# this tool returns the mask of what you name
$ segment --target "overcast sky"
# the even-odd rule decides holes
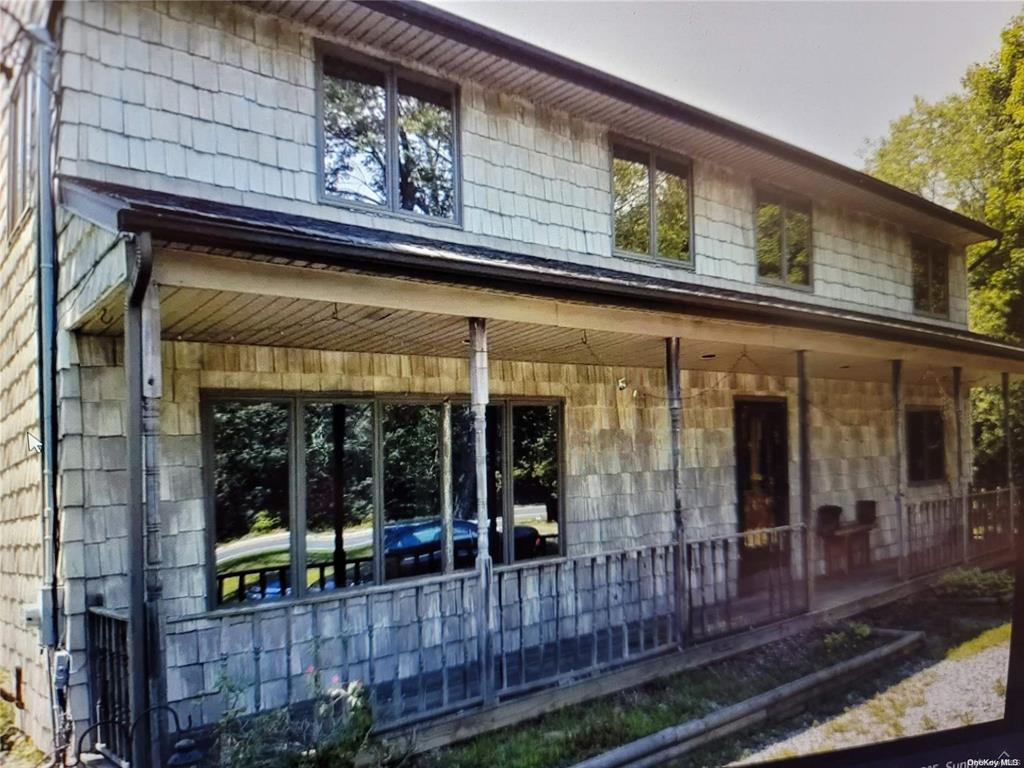
[[[998,2],[594,2],[431,0],[450,11],[745,124],[854,167],[861,168],[864,140],[885,134],[889,121],[909,109],[915,94],[933,100],[955,90],[969,64],[987,59],[999,46],[999,31],[1022,5]]]

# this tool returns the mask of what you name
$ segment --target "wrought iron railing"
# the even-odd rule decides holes
[[[496,570],[496,691],[507,697],[534,687],[583,675],[662,652],[678,645],[674,582],[674,546],[666,545],[558,559],[531,561]]]
[[[807,573],[807,533],[804,525],[790,525],[685,541],[686,576],[689,616],[688,627],[691,638],[701,640],[745,630],[805,612],[808,608]]]
[[[968,498],[968,555],[972,559],[1002,552],[1014,548],[1015,517],[1013,507],[1014,494],[1010,488],[999,488],[992,490],[972,492]]]
[[[127,616],[101,607],[91,607],[88,612],[87,631],[89,679],[94,721],[97,735],[94,750],[115,761],[125,765],[130,760],[131,748],[128,736],[131,719],[130,701],[129,624]]]
[[[908,530],[908,565],[910,576],[918,576],[955,565],[964,559],[964,533],[963,498],[952,497],[920,501],[908,504],[907,508]]]

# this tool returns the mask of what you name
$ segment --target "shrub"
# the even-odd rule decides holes
[[[1012,595],[1014,587],[1014,576],[1007,570],[983,571],[979,568],[959,568],[943,575],[936,584],[936,592],[943,597],[966,598],[1006,598]]]
[[[849,652],[855,650],[862,645],[871,637],[872,632],[871,627],[863,623],[851,621],[844,624],[832,631],[825,634],[823,640],[826,652],[831,656],[845,655]]]
[[[355,768],[396,768],[406,762],[408,750],[402,752],[372,742],[373,716],[365,689],[357,681],[344,686],[324,687],[319,674],[311,667],[306,674],[312,696],[311,707],[305,717],[294,714],[288,707],[247,716],[243,699],[246,688],[224,678],[217,684],[228,705],[216,727],[218,768]]]

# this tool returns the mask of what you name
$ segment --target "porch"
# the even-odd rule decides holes
[[[144,411],[159,405],[159,460],[148,465],[160,481],[160,508],[142,507],[164,532],[157,564],[163,590],[152,608],[164,631],[165,700],[198,727],[215,723],[227,704],[220,681],[239,683],[242,706],[254,712],[308,700],[311,673],[324,684],[364,683],[381,728],[393,729],[475,711],[690,653],[755,629],[848,611],[962,562],[987,562],[1012,555],[1012,492],[971,493],[965,480],[968,452],[961,438],[968,386],[999,382],[990,367],[941,367],[927,354],[894,365],[888,357],[820,348],[833,342],[776,328],[771,335],[708,321],[674,329],[694,337],[667,335],[663,316],[579,307],[494,308],[485,321],[440,311],[463,305],[429,285],[324,271],[311,285],[306,267],[275,265],[239,273],[236,259],[188,253],[162,243],[155,287],[144,304],[150,324],[141,380],[152,380]],[[213,469],[221,466],[217,433],[255,402],[282,463],[262,466],[260,481],[279,476],[283,515],[222,536]],[[949,435],[943,447],[947,483],[921,488],[906,479],[906,406],[940,410]],[[78,328],[84,348],[96,344],[100,379],[121,366],[119,296],[113,296]],[[839,507],[838,528],[862,525],[867,555],[849,558],[844,576],[831,573],[821,507]],[[123,718],[124,677],[114,684],[96,670],[91,681],[94,710]],[[558,471],[523,470],[515,458],[537,441],[549,446],[542,459]],[[743,403],[772,403],[782,416],[756,419],[737,438]],[[430,458],[402,451],[398,435],[429,435]],[[543,440],[517,423],[521,413],[547,425]],[[418,481],[399,494],[393,481],[396,466]],[[871,523],[857,521],[858,501],[877,505]],[[311,297],[344,289],[349,302]],[[516,496],[516,477],[531,493]],[[357,303],[350,280],[362,281]]]

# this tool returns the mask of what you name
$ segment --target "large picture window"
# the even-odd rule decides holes
[[[622,253],[653,256],[684,262],[691,262],[690,171],[687,163],[656,154],[652,151],[619,145],[613,145],[613,184],[615,249]]]
[[[916,313],[938,316],[947,316],[949,311],[949,261],[948,248],[943,244],[925,239],[915,238],[912,243],[912,269],[914,308]]]
[[[945,480],[945,458],[944,425],[941,410],[936,408],[909,409],[906,415],[908,465],[908,478],[910,482],[920,483]]]
[[[451,539],[449,569],[470,568],[475,564],[478,532],[472,418],[468,403],[437,400],[342,399],[332,400],[302,397],[239,398],[213,396],[204,407],[211,494],[213,577],[217,604],[230,604],[326,591],[442,572],[446,568],[445,545]],[[561,554],[560,460],[561,408],[558,402],[495,400],[487,408],[488,547],[497,565]],[[450,505],[450,524],[446,522],[446,505]]]
[[[322,191],[326,198],[450,220],[457,218],[455,91],[451,88],[384,67],[328,57],[323,60],[321,95]]]
[[[759,279],[798,287],[809,287],[811,283],[812,238],[811,233],[811,207],[808,202],[770,191],[760,190],[757,195],[756,214],[756,242]]]

